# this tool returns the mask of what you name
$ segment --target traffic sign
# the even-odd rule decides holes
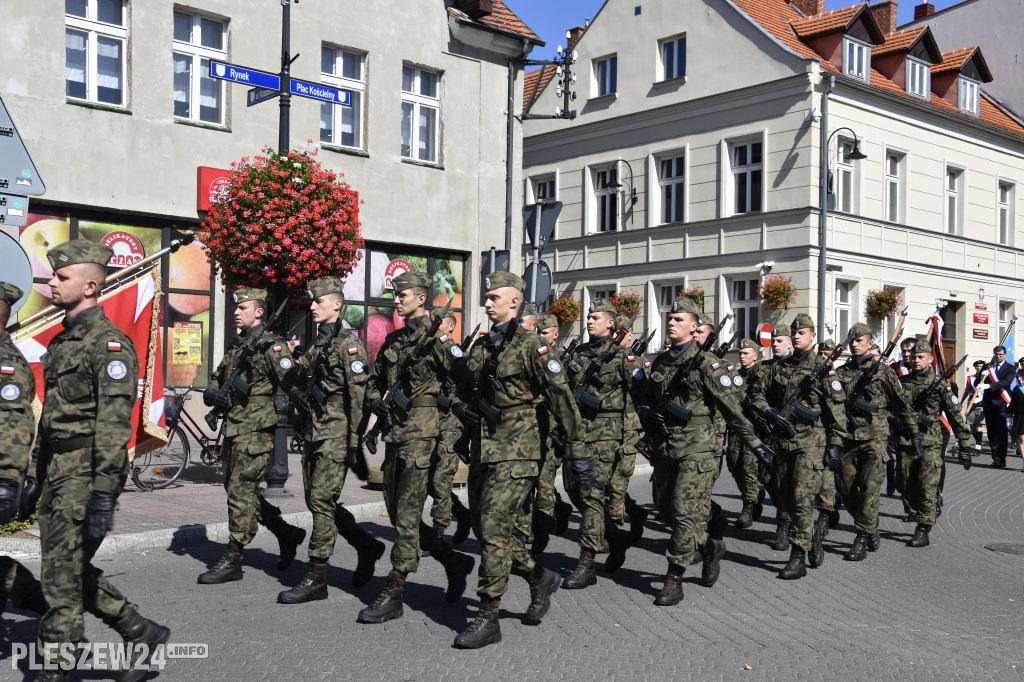
[[[485,282],[485,278],[493,272],[502,271],[506,271],[510,270],[511,255],[509,250],[497,250],[492,248],[491,250],[481,252],[480,271],[481,276],[480,299],[480,304],[482,307],[485,303],[487,288]],[[491,260],[493,254],[494,263],[492,267]]]
[[[549,240],[553,233],[557,219],[563,206],[562,202],[557,201],[547,204],[538,204],[523,206],[524,226],[532,246],[541,248]],[[536,214],[538,207],[542,207],[540,226],[540,240],[538,243]]]
[[[247,93],[247,106],[250,107],[262,102],[279,96],[280,94],[279,90],[261,87],[251,88]]]
[[[349,106],[350,102],[351,91],[331,87],[294,78],[290,79],[290,92],[296,95]]]
[[[759,329],[759,342],[761,346],[767,348],[771,346],[773,329],[771,325],[765,322]]]
[[[0,193],[0,225],[19,227],[24,227],[27,223],[27,219],[29,200],[27,196],[15,195]]]
[[[540,305],[547,299],[553,283],[552,274],[549,266],[545,261],[541,260],[529,264],[526,268],[523,278],[527,287],[526,297],[535,305]],[[537,268],[537,280],[535,289],[532,285],[534,269]]]
[[[3,274],[3,280],[12,284],[23,290],[23,296],[13,304],[11,312],[12,317],[27,300],[32,290],[33,282],[33,271],[30,258],[16,238],[0,230],[0,270]]]
[[[280,91],[281,87],[281,79],[280,75],[212,60],[210,66],[211,77]]]
[[[24,195],[39,196],[45,193],[45,186],[11,117],[0,97],[0,191],[16,192]]]

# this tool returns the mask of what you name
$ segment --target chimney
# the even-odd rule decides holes
[[[898,24],[897,17],[897,3],[893,0],[887,0],[870,6],[870,10],[883,35],[888,35],[894,33],[897,29]]]
[[[820,14],[826,12],[826,4],[825,0],[790,0],[791,5],[805,16],[810,16]]]
[[[584,26],[577,26],[568,30],[569,37],[568,38],[567,50],[572,50],[573,48],[582,36],[586,29]]]
[[[935,13],[935,6],[929,2],[926,1],[914,7],[914,20],[916,21],[930,16]]]

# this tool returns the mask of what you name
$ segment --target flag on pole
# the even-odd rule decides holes
[[[945,365],[942,347],[942,334],[943,322],[938,310],[925,321],[929,326],[929,330],[927,336],[927,340],[932,350],[932,369],[937,374],[945,374]]]

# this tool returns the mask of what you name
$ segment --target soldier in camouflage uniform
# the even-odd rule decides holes
[[[539,322],[539,317],[536,309],[534,305],[530,303],[524,303],[521,317],[520,315],[519,325],[528,331],[537,331],[537,326]]]
[[[434,462],[431,468],[432,474],[429,489],[429,493],[433,500],[430,514],[435,532],[439,537],[443,537],[454,515],[457,525],[452,539],[453,545],[459,545],[468,537],[471,523],[469,510],[453,491],[454,481],[460,462],[456,450],[456,445],[462,435],[462,424],[451,411],[455,390],[455,383],[449,378],[445,382],[438,400],[440,431]],[[453,336],[457,323],[454,314],[450,314],[442,321],[437,335],[452,337],[455,342],[459,340]]]
[[[775,536],[768,546],[777,551],[785,551],[790,549],[790,541],[789,537],[792,520],[786,510],[786,505],[779,500],[782,494],[778,487],[779,477],[762,466],[759,470],[759,475],[767,493],[776,508],[776,523]],[[771,366],[789,356],[793,353],[793,347],[791,331],[788,325],[776,325],[772,330],[771,346],[772,350],[772,357],[765,360],[761,363],[757,381],[762,381]],[[769,429],[767,422],[757,410],[752,410],[760,429]],[[751,399],[752,385],[748,391],[748,405],[753,409]]]
[[[25,358],[15,346],[6,330],[13,306],[23,297],[23,291],[15,285],[0,281],[0,525],[7,524],[18,516],[19,492],[24,493],[21,500],[25,509],[36,504],[25,500],[28,489],[19,491],[29,466],[32,443],[36,428],[32,410],[32,403],[36,395],[35,376]],[[41,584],[32,576],[31,572],[11,557],[0,556],[0,614],[9,597],[16,608],[32,611],[42,616],[46,609]],[[38,490],[38,480],[32,477],[31,490]]]
[[[211,378],[211,384],[204,394],[204,404],[226,412],[222,429],[224,437],[223,476],[227,500],[229,540],[226,550],[214,565],[196,579],[201,584],[218,584],[242,579],[242,550],[253,540],[260,524],[265,525],[277,538],[281,550],[277,570],[285,570],[291,563],[307,532],[284,521],[279,508],[267,502],[259,490],[271,456],[277,419],[272,396],[278,386],[288,393],[298,373],[287,344],[266,328],[267,291],[254,288],[239,288],[233,293],[235,326],[241,330],[239,343],[228,349]],[[242,369],[230,386],[229,380],[236,367]]]
[[[448,582],[446,600],[450,603],[457,601],[465,591],[466,579],[475,562],[470,556],[454,551],[422,518],[435,458],[439,428],[438,401],[444,383],[463,356],[460,347],[447,335],[428,337],[432,321],[425,310],[432,280],[426,273],[412,271],[403,273],[393,279],[394,295],[398,314],[404,318],[405,326],[388,334],[378,354],[367,390],[367,406],[378,418],[390,423],[382,433],[386,448],[382,468],[385,501],[389,519],[398,533],[391,552],[392,568],[383,591],[372,604],[359,612],[358,622],[380,623],[403,616],[403,591],[407,576],[418,569],[421,548],[444,566]],[[396,386],[390,403],[383,398]],[[422,342],[421,357],[413,357]],[[415,360],[405,372],[406,359]]]
[[[940,378],[938,382],[931,368],[932,352],[928,343],[922,340],[917,342],[904,357],[909,359],[912,370],[899,378],[915,413],[923,436],[924,456],[918,458],[913,442],[897,429],[900,466],[898,476],[904,501],[914,515],[917,525],[913,535],[906,544],[911,547],[923,547],[930,544],[929,533],[936,520],[936,503],[938,499],[942,454],[942,425],[941,418],[944,413],[959,444],[961,461],[966,468],[970,468],[972,451],[970,431],[964,421],[958,399],[947,381]]]
[[[359,434],[369,367],[365,346],[359,338],[343,327],[344,283],[336,277],[326,277],[309,283],[310,314],[318,326],[317,338],[302,358],[296,385],[289,392],[290,400],[299,409],[304,444],[302,466],[305,500],[312,517],[307,574],[295,588],[280,593],[277,600],[282,603],[299,603],[327,598],[326,570],[329,558],[333,553],[336,535],[340,533],[357,551],[358,558],[352,581],[355,587],[365,585],[372,576],[375,563],[384,553],[384,544],[371,536],[357,525],[352,514],[338,502],[349,469],[361,480],[367,479],[367,466]]]
[[[741,494],[742,505],[741,513],[734,526],[743,529],[751,527],[754,521],[760,517],[763,497],[764,493],[760,485],[759,474],[761,465],[751,451],[743,445],[741,438],[735,436],[730,432],[727,444],[726,458],[728,469],[732,474]],[[752,421],[753,415],[747,399],[752,385],[757,379],[760,373],[759,359],[760,355],[760,346],[751,339],[745,338],[738,343],[739,367],[732,379],[734,385],[743,392],[744,415]]]
[[[817,567],[823,560],[821,529],[814,523],[813,502],[822,486],[822,473],[827,465],[837,467],[843,439],[846,435],[843,409],[844,391],[832,368],[822,373],[817,383],[817,391],[810,391],[804,396],[786,424],[776,408],[781,408],[793,396],[804,377],[825,361],[813,351],[816,336],[812,319],[806,314],[798,314],[789,327],[794,352],[766,369],[751,391],[751,404],[776,430],[779,448],[774,461],[773,500],[791,522],[789,538],[792,542],[790,559],[778,576],[783,579],[798,579],[805,576],[809,549],[811,567]],[[796,432],[790,437],[785,433],[787,425]]]
[[[593,468],[581,441],[580,419],[561,364],[541,337],[520,327],[514,319],[526,284],[519,277],[501,270],[485,277],[486,312],[493,325],[490,333],[473,347],[466,367],[471,380],[460,385],[460,400],[453,409],[472,434],[470,474],[470,505],[475,533],[481,544],[481,559],[477,592],[480,602],[477,618],[453,642],[460,648],[479,648],[501,640],[499,620],[500,599],[506,591],[510,573],[526,578],[531,590],[531,603],[523,619],[530,624],[540,623],[559,584],[559,575],[535,562],[526,548],[527,539],[516,528],[516,518],[533,489],[540,470],[541,449],[534,405],[535,397],[542,396],[565,435],[568,458],[584,495],[594,487]]]
[[[919,456],[923,458],[923,441],[918,429],[917,420],[894,373],[876,365],[881,361],[870,351],[873,344],[871,329],[861,322],[851,326],[850,360],[836,371],[846,390],[847,431],[840,466],[836,474],[837,487],[847,509],[854,518],[857,534],[853,544],[843,559],[851,561],[862,561],[869,551],[876,551],[881,543],[877,531],[879,502],[885,475],[885,447],[890,431],[888,416],[892,414],[897,418]],[[858,385],[869,377],[864,391],[857,397]]]
[[[671,347],[654,360],[646,384],[646,399],[639,412],[646,432],[655,442],[652,482],[655,502],[672,531],[666,554],[669,565],[664,584],[653,603],[663,607],[677,604],[683,599],[682,580],[684,571],[698,550],[716,557],[712,568],[717,572],[717,563],[724,551],[724,542],[707,536],[707,522],[710,512],[710,499],[720,450],[711,410],[712,404],[723,414],[728,424],[749,447],[760,450],[760,457],[768,458],[767,450],[754,434],[753,428],[743,415],[740,403],[742,397],[729,374],[713,354],[701,352],[694,338],[700,310],[690,298],[680,297],[674,301],[668,321],[667,334]]]
[[[138,393],[139,360],[132,340],[108,320],[98,300],[112,251],[109,247],[83,240],[61,244],[46,254],[54,273],[50,282],[53,304],[65,311],[64,330],[55,336],[41,360],[46,383],[40,424],[36,477],[43,480],[38,512],[42,557],[41,579],[48,608],[41,619],[38,645],[44,661],[54,664],[61,646],[77,647],[83,637],[85,608],[120,633],[129,644],[146,644],[148,651],[168,640],[170,630],[140,616],[138,612],[90,561],[112,527],[116,501],[129,472],[127,445],[133,433],[131,417]],[[120,680],[138,680],[147,674],[148,657],[134,656],[130,666],[140,666],[122,673]],[[67,680],[66,670],[45,670],[37,680]]]
[[[621,566],[629,541],[628,536],[618,528],[610,517],[605,502],[605,492],[615,466],[618,453],[623,440],[623,426],[633,378],[627,349],[614,345],[616,309],[608,300],[598,299],[591,304],[586,323],[590,341],[580,345],[568,363],[569,374],[576,393],[582,388],[578,402],[584,440],[593,463],[596,486],[584,495],[574,483],[572,467],[563,465],[563,479],[570,497],[582,516],[579,539],[580,555],[576,568],[563,580],[562,588],[580,590],[596,583],[595,557],[606,538],[609,546],[608,569],[614,570]],[[595,380],[589,380],[587,374],[592,363],[596,366],[603,361]]]
[[[837,494],[834,472],[827,468],[823,471],[822,480],[822,486],[816,498],[815,505],[819,512],[816,522],[822,529],[822,539],[827,538],[828,530],[837,527],[840,519],[839,507],[842,499]],[[817,345],[817,353],[824,358],[829,358],[836,347],[834,339],[829,338]]]

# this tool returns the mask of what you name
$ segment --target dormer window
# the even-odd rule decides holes
[[[929,99],[931,86],[930,81],[931,69],[928,63],[912,57],[907,57],[906,62],[906,89],[909,94],[925,99]]]
[[[979,99],[979,82],[960,75],[958,83],[958,88],[959,108],[964,113],[976,116],[980,116]]]
[[[845,75],[867,82],[869,81],[871,52],[868,44],[846,36],[844,40],[843,59],[843,70]]]

